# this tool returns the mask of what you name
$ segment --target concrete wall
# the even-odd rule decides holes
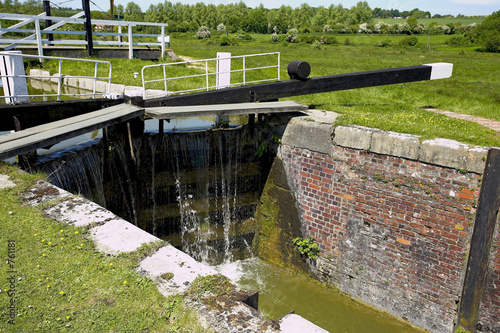
[[[304,237],[310,234],[320,244],[321,253],[315,264],[318,277],[356,298],[433,332],[452,332],[457,316],[457,310],[460,299],[468,252],[487,149],[480,147],[469,147],[453,141],[441,139],[421,142],[419,137],[359,127],[336,127],[304,117],[294,119],[285,130],[279,155],[284,165],[289,187],[295,195]],[[500,257],[498,247],[493,247],[491,274],[480,308],[480,326],[498,331],[498,315],[500,311]],[[500,238],[497,231],[496,245]]]

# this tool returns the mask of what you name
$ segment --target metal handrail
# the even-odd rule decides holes
[[[85,36],[85,31],[58,31],[53,29],[60,27],[65,24],[84,24],[87,20],[79,17],[83,12],[70,17],[65,17],[47,16],[43,14],[37,15],[28,15],[5,13],[0,13],[0,20],[20,20],[21,22],[7,28],[0,28],[0,36],[6,33],[12,32],[23,33],[31,33],[32,35],[21,39],[13,38],[0,38],[0,44],[13,44],[5,47],[6,49],[13,48],[14,44],[25,44],[38,45],[38,55],[43,56],[43,49],[42,45],[54,45],[58,44],[65,45],[79,45],[86,44],[86,41],[78,40],[54,40],[42,39],[42,34],[60,34]],[[118,33],[110,32],[93,32],[92,35],[99,36],[124,37],[128,38],[128,42],[116,41],[99,41],[93,40],[93,45],[124,46],[128,46],[129,52],[129,59],[133,59],[133,46],[160,46],[162,57],[165,52],[166,37],[165,32],[165,27],[169,26],[165,23],[139,22],[127,21],[99,20],[92,20],[92,25],[114,26],[118,26]],[[140,34],[132,32],[132,27],[137,26],[152,26],[161,28],[161,34]],[[158,42],[133,42],[133,37],[156,37]],[[60,22],[42,30],[40,26],[40,21]],[[29,23],[35,23],[35,29],[20,29],[18,28]],[[128,27],[128,33],[122,33],[121,31],[122,27]]]
[[[210,85],[209,81],[209,77],[215,75],[227,73],[232,73],[243,72],[243,81],[230,83],[229,86],[244,85],[265,82],[280,81],[280,52],[272,52],[270,53],[266,53],[246,55],[225,57],[204,59],[184,61],[182,62],[167,63],[144,66],[141,71],[143,91],[143,98],[146,99],[146,84],[157,82],[164,82],[164,95],[168,96],[174,94],[198,91],[207,91],[218,88],[217,85]],[[204,63],[204,68],[200,68],[200,70],[204,69],[204,73],[200,74],[196,74],[177,77],[167,78],[166,69],[169,66],[175,66],[192,64],[197,63]],[[206,77],[205,86],[198,88],[180,90],[170,91],[168,89],[168,81],[174,80],[194,78],[196,77]],[[242,57],[243,64],[243,68],[228,71],[210,72],[208,63],[212,61],[218,61],[228,59],[238,59]],[[246,59],[251,57],[268,56],[271,55],[277,55],[277,64],[268,66],[254,67],[246,68]],[[265,79],[249,81],[246,80],[246,73],[249,71],[267,69],[270,68],[277,68],[277,77]],[[159,79],[145,80],[145,70],[153,67],[163,67],[163,78]]]
[[[92,98],[96,98],[96,85],[98,80],[103,80],[107,81],[107,94],[110,93],[112,70],[112,64],[108,61],[86,59],[59,57],[43,56],[20,54],[5,52],[0,52],[0,56],[31,58],[39,59],[40,58],[50,60],[59,60],[58,74],[51,76],[29,75],[0,75],[0,78],[17,78],[50,80],[57,79],[57,94],[47,94],[39,95],[35,94],[31,95],[6,95],[2,98],[11,98],[15,104],[17,99],[23,97],[57,97],[58,102],[62,96],[92,96]],[[92,92],[77,94],[65,94],[61,92],[64,79],[68,79],[71,78],[82,78],[91,79],[93,83],[92,86]],[[94,76],[69,75],[62,75],[62,61],[72,61],[94,63]],[[100,64],[109,65],[108,76],[98,76],[98,65]]]

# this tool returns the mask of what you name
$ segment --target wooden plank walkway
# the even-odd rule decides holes
[[[307,106],[293,101],[284,101],[280,102],[241,103],[229,104],[204,105],[184,106],[145,107],[145,112],[146,116],[156,119],[170,119],[186,117],[207,116],[211,116],[216,115],[220,116],[235,115],[243,115],[265,113],[290,112],[298,112],[305,111],[309,108]]]
[[[134,118],[144,114],[144,109],[128,104],[121,104],[100,110],[54,122],[30,128],[20,131],[0,136],[0,160],[27,153],[36,149],[52,145],[65,140],[105,127],[111,126]]]

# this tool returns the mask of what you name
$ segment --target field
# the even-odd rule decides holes
[[[339,119],[339,124],[354,124],[411,134],[421,135],[424,140],[439,137],[452,139],[468,144],[486,146],[500,146],[500,136],[495,132],[474,123],[453,119],[426,111],[425,108],[434,108],[483,117],[500,121],[500,54],[478,52],[474,45],[451,46],[446,43],[457,36],[442,35],[430,36],[430,50],[427,49],[427,35],[417,35],[418,44],[412,47],[398,46],[399,42],[408,36],[402,35],[336,35],[336,45],[322,45],[319,50],[306,43],[271,42],[271,35],[252,35],[253,40],[239,40],[236,46],[220,46],[215,35],[208,40],[195,39],[191,34],[178,34],[172,36],[171,48],[177,54],[197,59],[214,58],[217,52],[229,52],[233,55],[239,55],[269,52],[281,52],[281,80],[287,79],[286,67],[291,60],[301,60],[309,62],[312,68],[311,76],[318,76],[399,67],[441,62],[453,63],[454,67],[453,76],[449,79],[413,83],[294,97],[294,100],[308,105],[312,108],[334,111],[345,115]],[[133,78],[133,72],[140,72],[142,67],[153,63],[147,61],[110,59],[113,65],[113,82],[131,85],[141,85],[141,78]],[[387,45],[382,48],[375,45]],[[85,70],[81,67],[75,70]]]

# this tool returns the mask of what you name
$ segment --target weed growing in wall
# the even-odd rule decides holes
[[[292,240],[292,242],[296,247],[301,254],[302,255],[307,257],[308,258],[316,258],[319,252],[319,248],[317,242],[316,244],[313,237],[309,235],[308,238],[301,239],[303,238],[298,237]]]

